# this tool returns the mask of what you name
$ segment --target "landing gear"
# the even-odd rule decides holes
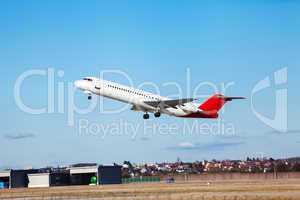
[[[161,115],[161,113],[159,112],[155,112],[154,115],[156,118],[160,117]]]
[[[88,97],[88,100],[91,100],[92,98],[92,96],[90,94]]]
[[[146,113],[143,115],[143,119],[149,119],[149,115],[150,114]]]

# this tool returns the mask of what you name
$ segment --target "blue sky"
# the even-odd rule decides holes
[[[178,156],[183,160],[221,159],[230,158],[235,159],[261,155],[276,157],[299,156],[300,131],[299,120],[299,84],[300,20],[300,3],[296,1],[281,1],[276,1],[76,1],[1,1],[0,12],[0,68],[2,76],[1,88],[2,94],[1,102],[0,167],[42,166],[83,162],[114,163],[129,160],[137,162],[174,161]],[[228,137],[212,135],[200,135],[192,131],[183,134],[181,129],[173,134],[161,134],[140,130],[134,140],[129,135],[109,135],[104,138],[93,135],[78,135],[78,120],[85,119],[102,126],[124,119],[135,124],[143,126],[142,114],[128,110],[117,114],[107,114],[96,111],[83,115],[75,114],[75,127],[67,124],[68,113],[56,113],[36,115],[25,113],[17,106],[14,96],[14,86],[17,79],[23,72],[32,69],[47,70],[50,66],[56,72],[55,87],[56,93],[58,82],[63,82],[67,90],[67,83],[86,76],[96,76],[103,70],[121,70],[131,77],[135,86],[150,80],[160,87],[162,96],[172,94],[172,89],[162,85],[167,81],[176,81],[186,90],[186,72],[188,68],[191,73],[190,91],[203,81],[209,81],[217,85],[222,83],[235,82],[228,90],[228,95],[242,95],[250,98],[251,91],[257,82],[286,66],[288,70],[288,85],[278,87],[288,88],[288,133],[278,134],[255,116],[250,107],[250,100],[236,102],[226,105],[225,111],[222,115],[225,124],[230,123],[234,125],[236,135]],[[25,103],[37,107],[45,106],[47,102],[47,83],[45,77],[33,77],[22,85],[22,96]],[[272,86],[255,96],[256,110],[269,116],[274,115],[276,86]],[[146,123],[151,125],[174,124],[180,127],[193,124],[195,122],[212,124],[217,122],[208,120],[194,119],[186,120],[164,116]],[[77,91],[75,98],[76,105],[84,107],[88,104],[86,96]],[[104,100],[106,108],[114,108],[122,105],[121,103]],[[125,83],[124,77],[110,76],[113,81]],[[200,93],[209,94],[213,92],[208,88],[203,88]],[[64,77],[57,77],[58,70],[64,71]]]

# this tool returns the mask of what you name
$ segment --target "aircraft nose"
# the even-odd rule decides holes
[[[82,87],[82,81],[80,80],[78,80],[74,82],[75,87],[79,88],[80,90]]]

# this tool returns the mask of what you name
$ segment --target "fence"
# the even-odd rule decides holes
[[[137,183],[142,182],[140,183],[144,182],[142,183],[147,182],[160,182],[161,180],[161,178],[159,177],[136,177],[132,178],[124,178],[122,179],[122,183]]]
[[[200,180],[207,181],[219,181],[230,180],[265,180],[286,179],[300,179],[300,172],[279,172],[277,173],[212,173],[194,174],[190,174],[176,175],[172,176],[174,177],[176,181],[202,181]]]

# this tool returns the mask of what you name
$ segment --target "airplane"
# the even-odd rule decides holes
[[[86,77],[80,80],[76,80],[74,83],[75,87],[78,88],[88,95],[88,100],[92,99],[92,95],[94,94],[127,103],[132,105],[131,110],[144,112],[143,119],[149,119],[149,113],[154,113],[154,117],[160,117],[162,113],[172,116],[186,118],[209,118],[214,119],[219,117],[218,111],[223,107],[225,103],[237,99],[246,99],[243,97],[228,97],[221,94],[216,94],[211,97],[202,104],[195,103],[196,98],[172,99],[155,94],[144,91],[113,82],[92,77]]]

